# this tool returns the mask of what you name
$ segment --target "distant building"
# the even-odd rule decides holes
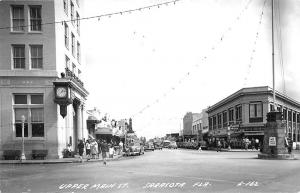
[[[274,109],[272,94],[272,89],[267,86],[262,87],[257,87],[243,88],[215,104],[211,106],[207,109],[209,124],[209,134],[211,138],[221,138],[233,141],[238,145],[242,138],[246,137],[250,139],[255,138],[259,139],[261,141],[263,140],[265,125],[266,123],[267,113]],[[286,124],[286,135],[292,137],[294,141],[299,142],[300,140],[300,134],[299,130],[300,124],[300,103],[281,93],[276,92],[276,97],[277,109],[283,113],[283,120]]]
[[[183,119],[183,139],[186,140],[191,140],[191,139],[196,137],[197,135],[193,130],[193,122],[194,120],[198,120],[202,114],[198,113],[187,112]]]
[[[208,129],[208,115],[206,111],[208,109],[204,109],[199,115],[195,116],[194,115],[195,119],[193,120],[192,129],[192,134],[194,137],[194,141],[195,139],[195,135],[197,140],[203,140],[203,138],[207,139]]]

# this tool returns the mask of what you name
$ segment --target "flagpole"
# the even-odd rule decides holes
[[[274,0],[270,1],[272,2],[272,70],[273,86],[273,101],[274,111],[276,111],[277,107],[276,109],[275,94],[275,66],[274,61],[275,63],[274,58],[274,20],[273,22],[274,18],[273,20],[274,14]]]

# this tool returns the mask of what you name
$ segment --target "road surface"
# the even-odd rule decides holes
[[[257,159],[258,152],[249,151],[247,152],[225,152],[186,150],[179,149],[175,150],[164,149],[147,152],[144,155],[131,157],[109,162],[106,166],[101,162],[95,162],[64,164],[14,165],[4,164],[0,165],[1,185],[0,187],[1,193],[19,193],[23,192],[34,193],[68,193],[127,192],[131,193],[150,192],[249,192],[291,192],[295,193],[300,192],[300,160],[263,160]]]

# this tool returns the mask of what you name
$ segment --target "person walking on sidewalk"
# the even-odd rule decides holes
[[[219,140],[217,140],[217,152],[219,152],[220,151],[221,153],[221,141]]]
[[[89,141],[90,140],[87,140],[86,145],[86,150],[87,162],[90,158],[91,150],[91,145]]]
[[[107,154],[109,150],[108,149],[108,145],[105,140],[101,143],[101,149],[103,161],[103,164],[106,165],[107,158]]]
[[[82,140],[79,140],[79,142],[77,146],[79,151],[79,157],[81,161],[82,163],[83,161],[83,156],[84,148],[84,144]]]

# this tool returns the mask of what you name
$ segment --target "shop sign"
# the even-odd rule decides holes
[[[276,137],[269,137],[269,146],[276,146]]]

